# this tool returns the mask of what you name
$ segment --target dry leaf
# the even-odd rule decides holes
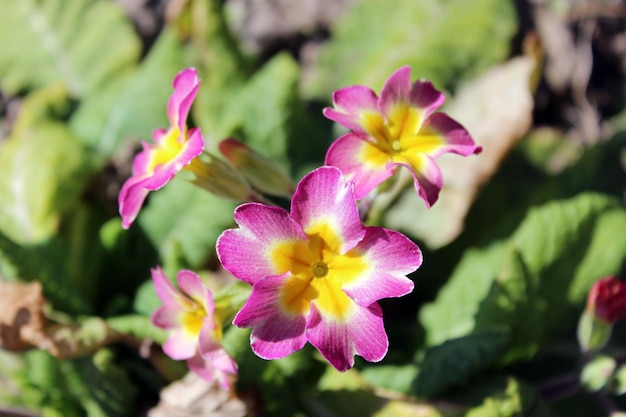
[[[217,382],[209,383],[190,371],[182,380],[173,383],[162,390],[160,403],[149,411],[148,417],[242,417],[247,415],[246,405],[230,391],[223,390]]]
[[[445,154],[437,160],[444,177],[444,185],[438,201],[429,211],[426,208],[413,189],[407,190],[395,205],[387,211],[384,223],[388,227],[404,231],[422,240],[429,248],[439,248],[453,241],[462,231],[465,217],[481,186],[488,181],[496,171],[505,156],[531,126],[534,103],[531,89],[533,74],[537,65],[536,57],[522,56],[513,59],[489,71],[460,89],[454,100],[444,111],[464,125],[478,144],[483,147],[483,153],[462,159],[457,155]]]
[[[39,282],[25,283],[12,283],[0,280],[0,316],[0,347],[10,351],[20,351],[30,347],[46,337],[44,328],[45,320],[42,309],[45,302],[42,293],[42,287]]]

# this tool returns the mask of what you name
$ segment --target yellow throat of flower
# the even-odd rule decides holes
[[[339,319],[346,317],[350,310],[353,302],[342,289],[342,286],[355,280],[367,269],[367,264],[359,252],[355,250],[340,255],[341,240],[332,225],[327,222],[320,222],[307,231],[308,241],[283,242],[272,248],[271,258],[279,274],[291,272],[281,290],[280,301],[282,309],[289,314],[296,315],[308,314],[312,301],[324,313]]]
[[[170,163],[175,160],[183,150],[185,145],[184,141],[179,140],[181,133],[178,127],[173,126],[167,132],[162,140],[157,147],[153,148],[150,153],[150,161],[148,169],[148,172],[153,173],[157,166]]]
[[[374,140],[376,150],[372,150],[372,155],[366,155],[366,160],[375,160],[385,156],[395,162],[401,163],[412,159],[415,154],[429,153],[444,143],[442,136],[434,130],[423,127],[423,114],[418,108],[412,107],[407,103],[399,103],[392,107],[386,118],[379,112],[366,111],[361,114],[361,122],[364,129]]]

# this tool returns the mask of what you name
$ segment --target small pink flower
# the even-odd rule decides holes
[[[149,191],[154,191],[159,189],[172,179],[177,173],[204,151],[204,140],[200,130],[196,128],[187,130],[186,121],[190,109],[199,87],[200,82],[195,69],[189,68],[180,72],[173,81],[174,92],[169,99],[167,107],[167,113],[170,124],[169,130],[158,129],[153,132],[154,144],[142,142],[143,150],[136,157],[133,164],[132,175],[123,185],[118,198],[119,207],[123,228],[128,228],[136,218]]]
[[[594,283],[588,297],[587,308],[595,313],[595,315],[610,323],[616,323],[626,316],[626,282],[619,280],[614,277],[606,277]]]
[[[354,366],[354,355],[359,355],[369,361],[379,361],[386,355],[388,343],[378,299],[403,296],[413,290],[413,283],[405,276],[421,266],[422,257],[419,248],[401,233],[378,227],[366,227],[360,222],[352,184],[346,183],[341,171],[334,167],[321,167],[306,175],[298,184],[291,203],[291,212],[257,203],[242,204],[236,209],[234,217],[240,228],[224,231],[217,241],[217,252],[223,266],[236,277],[254,286],[246,303],[232,322],[239,327],[252,327],[251,346],[257,355],[265,359],[281,358],[302,348],[308,340],[337,370],[344,371]]]
[[[449,152],[466,156],[480,152],[482,148],[476,145],[464,127],[443,113],[434,113],[444,102],[444,95],[435,89],[430,81],[422,80],[410,83],[410,67],[404,66],[391,75],[384,85],[379,98],[370,88],[363,86],[352,86],[335,91],[333,95],[334,108],[324,108],[324,116],[352,130],[332,143],[327,153],[325,164],[340,167],[348,180],[354,182],[356,199],[361,199],[393,174],[399,165],[407,167],[413,176],[415,189],[429,208],[436,202],[443,183],[442,174],[434,160],[441,155]]]
[[[164,274],[161,267],[151,270],[156,293],[164,304],[153,313],[152,320],[156,326],[170,331],[169,337],[163,346],[163,350],[167,355],[176,360],[186,360],[189,368],[203,378],[209,381],[218,380],[224,389],[229,389],[227,374],[236,375],[238,366],[221,345],[222,325],[215,313],[215,303],[211,293],[203,284],[199,276],[188,270],[183,270],[178,273],[177,278],[178,285],[182,291],[176,289]]]

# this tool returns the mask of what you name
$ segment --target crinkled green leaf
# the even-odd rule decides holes
[[[250,63],[245,59],[229,29],[224,14],[224,3],[216,0],[196,0],[186,3],[180,17],[176,20],[176,26],[183,35],[190,38],[187,44],[186,55],[197,68],[202,82],[192,112],[195,121],[210,141],[208,145],[209,149],[216,149],[218,141],[231,134],[238,123],[240,119],[233,119],[228,108],[230,103],[238,101],[235,98],[237,92],[250,76],[251,70]]]
[[[113,2],[101,0],[0,0],[0,43],[2,47],[0,54],[0,84],[4,90],[13,94],[22,89],[34,89],[59,82],[63,82],[74,96],[81,96],[97,90],[135,65],[140,53],[140,44],[131,24],[125,17],[120,7]]]
[[[414,364],[406,365],[383,365],[366,367],[361,372],[362,377],[373,386],[389,389],[394,391],[407,394],[411,392],[412,385],[418,374],[419,368]]]
[[[228,200],[221,199],[195,186],[181,178],[176,178],[161,190],[151,193],[149,202],[139,215],[138,222],[160,254],[169,271],[174,271],[177,267],[200,268],[214,250],[215,243],[221,232],[234,224],[233,214],[236,203]]]
[[[473,408],[463,415],[465,417],[548,417],[550,414],[548,410],[537,393],[529,386],[521,382],[514,379],[509,379],[507,383],[506,387],[503,391],[494,393],[485,399],[481,405]]]
[[[44,241],[56,233],[61,213],[71,208],[78,198],[88,180],[91,169],[88,154],[83,148],[78,139],[62,123],[51,121],[43,121],[13,132],[12,136],[0,144],[0,166],[2,170],[0,177],[0,231],[17,243],[36,243]]]
[[[480,0],[469,2],[462,0],[402,0],[391,3],[381,0],[364,0],[354,4],[335,25],[330,42],[323,47],[313,73],[305,86],[306,95],[328,100],[333,90],[358,83],[378,89],[387,77],[400,66],[407,64],[413,67],[412,78],[424,77],[433,81],[437,87],[450,86],[466,76],[476,74],[507,57],[510,41],[516,30],[516,18],[512,2],[497,0]]]
[[[419,371],[413,387],[415,394],[419,397],[432,397],[453,386],[465,383],[469,377],[486,368],[499,358],[510,338],[509,331],[505,328],[492,327],[479,330],[459,338],[448,340],[440,345],[429,348],[420,364]]]
[[[72,362],[73,367],[77,372],[79,378],[72,378],[69,382],[74,395],[78,398],[85,410],[88,417],[128,417],[137,415],[135,397],[137,390],[128,376],[127,371],[115,362],[113,352],[108,349],[101,349],[91,357],[82,358]]]
[[[172,92],[172,82],[176,74],[184,68],[184,59],[180,41],[171,29],[165,28],[141,65],[132,75],[109,83],[91,94],[87,95],[70,122],[70,127],[86,144],[96,149],[99,154],[109,156],[119,149],[120,145],[131,139],[136,141],[140,139],[151,141],[152,131],[157,128],[167,128],[168,121],[166,114],[167,99]]]
[[[434,346],[447,340],[471,334],[479,329],[502,325],[511,329],[511,340],[502,360],[508,361],[530,356],[559,329],[565,326],[574,327],[576,320],[576,309],[582,302],[581,296],[598,276],[598,272],[586,266],[590,263],[608,262],[608,267],[601,273],[617,273],[625,251],[615,251],[608,260],[596,247],[599,237],[621,248],[626,244],[622,226],[625,209],[615,200],[599,194],[588,193],[566,200],[555,201],[530,210],[525,219],[507,242],[480,250],[471,251],[466,254],[435,302],[423,309],[421,319],[427,330],[428,345]],[[571,288],[577,288],[575,299],[568,297]],[[578,287],[571,287],[575,281]]]
[[[242,132],[245,140],[256,150],[283,163],[298,177],[323,163],[324,156],[329,144],[327,137],[323,129],[332,125],[322,117],[321,110],[316,116],[306,111],[298,89],[300,72],[297,63],[288,55],[282,54],[275,57],[259,70],[245,87],[233,110],[237,112],[243,117]]]

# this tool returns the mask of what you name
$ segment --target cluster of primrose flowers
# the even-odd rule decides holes
[[[224,140],[219,147],[226,161],[205,152],[203,135],[198,128],[187,129],[186,119],[201,82],[193,68],[182,70],[173,81],[174,91],[166,107],[171,128],[154,131],[154,144],[143,143],[143,151],[136,156],[131,177],[124,183],[119,196],[119,208],[124,229],[130,227],[149,192],[161,188],[181,170],[191,171],[196,184],[220,196],[249,201],[235,208],[234,219],[239,228],[225,230],[217,240],[216,251],[222,266],[234,276],[252,286],[252,293],[233,319],[234,326],[252,328],[251,347],[259,357],[270,360],[284,357],[310,343],[339,371],[353,367],[355,354],[371,362],[381,361],[389,348],[378,299],[405,296],[413,290],[413,282],[406,276],[421,266],[422,256],[418,246],[400,232],[362,224],[357,203],[393,175],[399,165],[406,167],[412,174],[416,191],[429,208],[437,201],[443,180],[434,158],[448,152],[467,156],[481,151],[464,128],[445,114],[436,111],[445,98],[430,82],[421,80],[411,83],[409,67],[402,67],[388,78],[379,96],[366,86],[353,86],[337,90],[333,96],[334,107],[325,109],[323,114],[351,131],[337,139],[328,150],[324,165],[305,175],[292,193],[287,181],[262,181],[257,174],[264,169],[271,171],[273,165],[245,145],[233,139]],[[177,274],[178,289],[172,285],[160,268],[154,268],[151,273],[156,291],[163,304],[153,315],[153,324],[170,331],[162,350],[176,360],[186,360],[190,369],[208,381],[218,380],[224,388],[229,388],[229,375],[237,374],[237,365],[221,345],[224,314],[218,313],[212,294],[195,272],[184,270]],[[291,211],[264,203],[262,192],[283,194],[291,197]]]

